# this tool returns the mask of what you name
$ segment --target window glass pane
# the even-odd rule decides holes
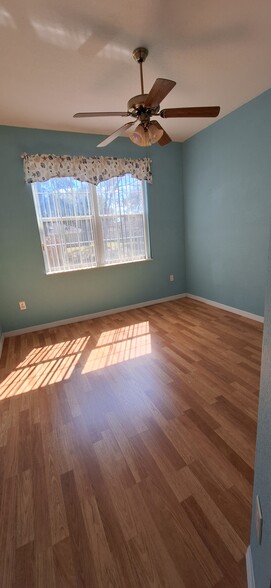
[[[117,212],[120,214],[143,213],[144,209],[142,183],[141,181],[134,178],[129,174],[125,175],[125,176],[113,178],[104,182],[101,182],[97,187],[97,192],[99,207],[99,214],[102,215],[114,214]]]
[[[104,259],[106,264],[126,262],[146,258],[146,249],[144,229],[144,195],[142,187],[142,182],[134,178],[129,174],[119,178],[114,178],[102,183],[97,186],[97,193],[99,209],[99,214],[101,218],[104,247]]]
[[[59,221],[43,221],[44,243],[48,257],[47,261],[52,272],[61,269],[73,269],[77,267],[91,267],[96,265],[95,256],[95,247],[94,243],[93,230],[89,219],[81,220],[76,222],[64,218],[63,222]]]
[[[110,216],[102,218],[102,226],[105,254],[105,262],[108,264],[116,262],[133,260],[138,259],[144,259],[146,256],[145,249],[143,216],[139,215],[129,215],[121,217]]]
[[[72,216],[79,215],[77,216],[92,214],[91,207],[91,203],[89,197],[89,184],[86,182],[81,182],[71,178],[56,178],[45,182],[35,184],[39,199],[40,211],[42,217],[53,217]]]

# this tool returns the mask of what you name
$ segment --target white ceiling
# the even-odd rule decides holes
[[[66,0],[5,0],[0,7],[0,124],[27,127],[107,134],[131,119],[115,118],[72,119],[73,113],[80,111],[125,111],[128,99],[132,96],[140,93],[139,67],[131,55],[133,49],[143,45],[149,49],[149,55],[144,65],[145,92],[149,90],[157,76],[172,79],[178,83],[160,107],[220,105],[222,117],[269,88],[271,75],[271,0],[159,0]],[[212,123],[215,119],[176,119],[160,121],[174,141],[182,141]]]

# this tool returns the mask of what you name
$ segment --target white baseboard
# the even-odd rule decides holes
[[[3,333],[0,342],[0,358],[1,356],[1,351],[4,339],[6,337],[14,336],[45,329],[52,328],[72,323],[79,322],[108,315],[153,305],[175,300],[187,297],[218,308],[224,310],[225,310],[256,321],[263,322],[264,317],[257,315],[232,307],[188,293],[184,293],[176,295],[139,303],[94,313],[69,318],[52,322],[10,331]]]
[[[27,333],[46,329],[64,325],[83,321],[108,315],[120,313],[126,311],[140,308],[152,305],[158,304],[183,298],[188,296],[184,293],[176,295],[162,298],[148,301],[140,303],[117,308],[89,314],[56,321],[24,328],[6,332],[2,335],[5,337],[15,336]]]
[[[3,332],[0,337],[0,359],[1,357],[3,346],[5,336]]]
[[[260,315],[258,315],[229,306],[201,297],[187,293],[186,297],[199,301],[218,308],[247,318],[260,322],[264,323],[264,317]]]
[[[246,562],[247,578],[247,582],[248,588],[255,588],[255,581],[253,568],[253,564],[251,552],[251,547],[249,546],[246,553]]]

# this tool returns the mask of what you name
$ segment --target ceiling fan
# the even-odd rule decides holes
[[[97,147],[105,147],[115,139],[120,136],[125,135],[130,129],[129,136],[132,141],[139,146],[147,146],[158,142],[162,147],[172,140],[157,120],[151,120],[155,115],[164,118],[205,117],[217,117],[220,111],[220,106],[189,107],[171,108],[166,108],[160,111],[160,104],[163,100],[175,86],[176,82],[167,79],[157,78],[148,94],[144,94],[143,71],[143,64],[148,54],[148,49],[140,47],[133,51],[133,58],[139,63],[140,69],[141,94],[134,96],[128,101],[127,108],[127,112],[80,112],[75,114],[73,118],[78,118],[108,116],[132,117],[136,119],[123,125],[101,142]]]

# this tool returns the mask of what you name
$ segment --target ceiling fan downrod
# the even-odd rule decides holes
[[[133,58],[139,63],[140,69],[140,75],[141,91],[142,96],[144,93],[144,88],[143,73],[143,69],[142,65],[146,59],[148,55],[148,51],[147,49],[143,47],[138,47],[140,48],[136,48],[133,52]]]

